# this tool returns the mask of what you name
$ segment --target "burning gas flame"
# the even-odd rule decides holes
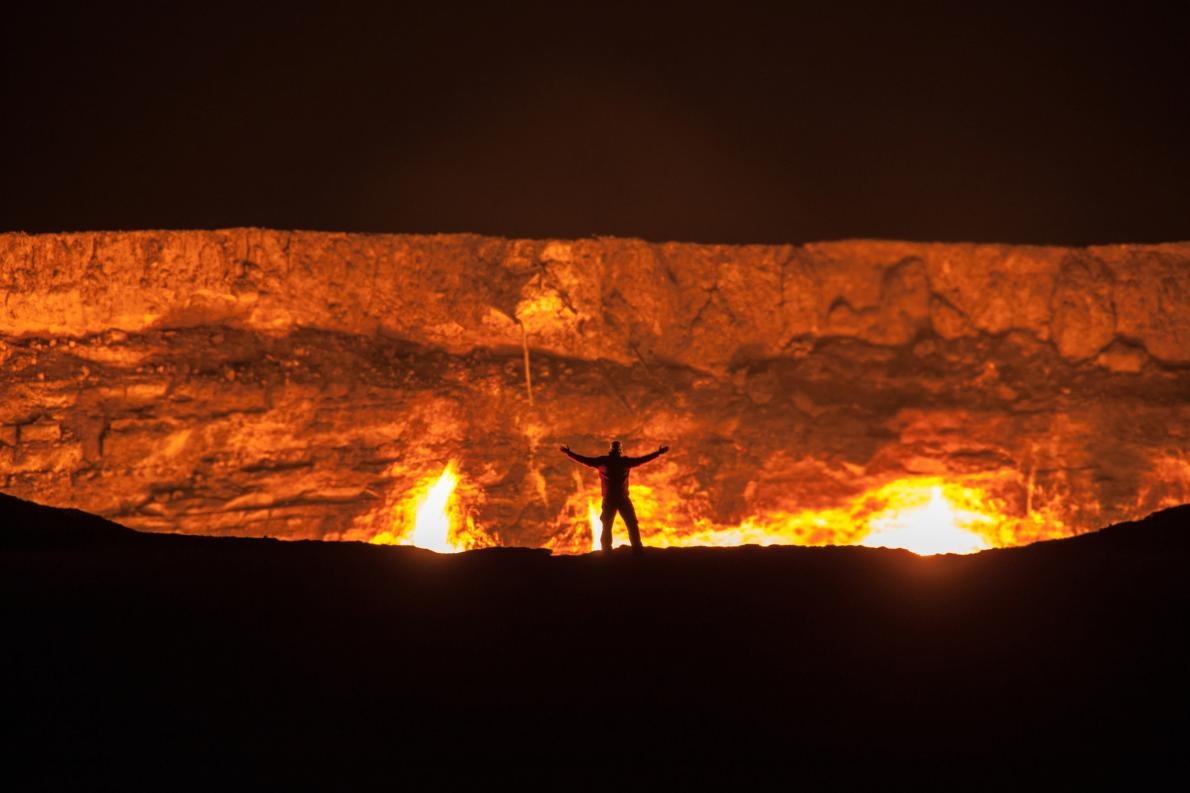
[[[462,513],[456,493],[460,480],[452,462],[446,465],[437,477],[424,480],[403,503],[394,510],[392,530],[379,532],[368,541],[374,544],[391,544],[410,545],[442,553],[457,553],[465,550],[493,545],[493,540],[476,527],[470,516]]]
[[[643,543],[655,547],[770,545],[858,545],[906,549],[917,554],[967,553],[1065,536],[1078,532],[1063,523],[1058,502],[1011,501],[1019,482],[1003,472],[969,475],[953,481],[939,476],[911,477],[875,482],[833,506],[799,510],[761,509],[733,524],[714,521],[708,502],[695,491],[676,486],[670,472],[661,469],[632,487],[632,498],[641,521]],[[410,491],[397,491],[378,515],[378,525],[362,537],[375,544],[413,545],[445,554],[499,544],[499,538],[476,526],[472,515],[485,498],[479,485],[464,481],[453,460],[435,474],[423,477]],[[555,553],[578,554],[602,550],[599,504],[578,478],[575,490],[567,501],[553,537],[545,543]],[[612,541],[616,547],[626,544],[622,519],[617,518]]]
[[[590,550],[594,552],[602,550],[601,536],[602,528],[599,511],[592,501],[588,501],[588,517],[591,533],[591,541]]]
[[[451,521],[447,511],[447,505],[457,485],[458,480],[449,463],[416,510],[416,517],[411,539],[411,545],[444,553],[458,552],[464,549],[449,541]]]
[[[914,477],[893,480],[866,490],[837,507],[790,512],[772,511],[751,515],[735,525],[718,523],[690,511],[690,505],[664,483],[662,474],[651,484],[632,485],[632,497],[641,520],[644,543],[656,547],[767,545],[859,545],[908,549],[916,554],[972,553],[991,548],[1025,543],[1073,533],[1052,510],[1030,508],[1025,515],[1012,514],[1004,501],[990,495],[981,482],[952,482],[939,477]],[[580,535],[552,546],[557,553],[581,553],[600,549],[600,526],[597,502],[584,498],[586,516]],[[623,544],[621,523],[615,525],[616,546]]]
[[[967,554],[990,548],[990,543],[982,536],[964,527],[975,525],[989,526],[995,522],[993,517],[969,510],[957,509],[945,498],[941,485],[929,488],[929,498],[926,503],[916,506],[911,505],[888,509],[869,519],[870,532],[859,544],[870,547],[904,548],[920,555],[952,553]]]

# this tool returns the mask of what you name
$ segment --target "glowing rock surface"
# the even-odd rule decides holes
[[[404,537],[410,498],[455,460],[454,520],[473,523],[473,542],[547,546],[572,553],[590,550],[593,479],[556,452],[561,442],[595,454],[615,435],[635,454],[667,442],[674,451],[632,476],[647,543],[858,542],[875,533],[895,489],[917,494],[960,487],[948,505],[994,517],[978,536],[995,546],[1098,527],[1190,499],[1190,243],[1073,248],[857,241],[791,246],[721,246],[606,239],[529,241],[471,236],[366,235],[235,229],[226,231],[0,235],[0,488],[14,495],[95,512],[140,529],[303,538]]]

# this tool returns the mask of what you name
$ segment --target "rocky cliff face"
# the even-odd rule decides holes
[[[239,229],[223,231],[0,235],[0,487],[14,495],[98,513],[138,528],[215,534],[367,538],[390,528],[406,494],[453,459],[467,511],[490,541],[583,550],[591,478],[555,451],[562,442],[595,454],[617,435],[633,454],[667,442],[674,452],[636,474],[650,522],[674,536],[727,531],[837,509],[890,482],[927,479],[978,486],[1013,523],[994,538],[999,545],[1090,528],[1190,499],[1190,244],[1065,248],[854,241],[794,246],[714,246],[611,239],[528,241],[468,236],[365,235]],[[813,530],[803,518],[795,533],[807,542],[855,539]]]

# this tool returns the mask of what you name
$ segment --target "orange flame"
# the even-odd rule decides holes
[[[1012,517],[1003,502],[989,495],[983,487],[945,481],[939,477],[914,477],[895,480],[865,491],[842,507],[792,512],[772,511],[751,516],[732,526],[689,514],[689,508],[668,488],[642,484],[632,486],[632,497],[641,521],[644,544],[659,547],[766,545],[858,545],[903,548],[919,554],[966,553],[1072,534],[1054,511],[1030,509],[1023,517]],[[591,551],[598,549],[600,526],[596,504],[586,501]],[[588,548],[556,547],[555,552],[582,553]]]
[[[600,513],[593,501],[588,501],[588,517],[591,533],[591,541],[590,550],[594,552],[602,550],[601,534],[602,528]]]
[[[956,477],[954,481],[933,475],[872,482],[855,496],[840,498],[838,505],[815,509],[760,508],[734,525],[715,521],[705,494],[675,486],[675,471],[662,468],[644,477],[631,491],[646,545],[656,547],[767,545],[856,545],[903,548],[919,554],[970,553],[990,548],[1016,545],[1078,533],[1063,522],[1060,498],[1053,492],[1041,500],[1016,471],[1004,470]],[[371,543],[413,545],[445,554],[499,544],[499,538],[474,524],[473,511],[484,497],[479,485],[464,483],[453,461],[436,474],[424,477],[405,495],[398,495],[375,516],[381,525],[364,535]],[[578,554],[601,550],[599,506],[579,477],[559,516],[554,535],[545,543],[554,553]],[[626,543],[622,521],[617,519],[613,537],[616,548]]]
[[[990,548],[988,540],[969,527],[994,524],[994,517],[978,512],[956,508],[944,495],[942,486],[932,486],[928,502],[918,506],[899,506],[885,511],[869,519],[869,532],[859,544],[870,547],[903,548],[922,555],[946,553],[966,554]]]
[[[455,492],[460,480],[452,462],[447,464],[437,477],[424,479],[408,498],[394,510],[392,528],[378,533],[368,541],[373,544],[390,544],[411,545],[442,553],[454,553],[495,544],[486,534],[476,527],[471,516],[461,510]]]

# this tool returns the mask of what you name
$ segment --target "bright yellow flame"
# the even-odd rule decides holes
[[[644,544],[656,547],[767,545],[860,545],[904,548],[919,554],[971,553],[990,548],[1023,544],[1072,534],[1052,505],[1040,509],[1030,506],[1024,515],[1014,514],[1003,500],[988,493],[1010,489],[1013,482],[1001,473],[965,477],[962,481],[949,481],[939,477],[913,477],[893,480],[868,488],[835,507],[795,511],[767,510],[748,516],[736,525],[714,522],[689,494],[669,485],[667,473],[659,472],[632,486],[631,495],[641,521]],[[552,546],[554,552],[579,553],[598,548],[599,523],[596,503],[585,498],[587,520],[582,522],[580,542],[560,542]]]
[[[941,485],[929,488],[929,499],[924,503],[913,507],[912,502],[889,508],[871,517],[868,522],[871,531],[859,544],[870,547],[904,548],[920,555],[951,553],[961,554],[972,553],[990,548],[990,544],[984,537],[964,527],[976,525],[989,526],[995,522],[992,517],[969,510],[956,509],[945,497]]]
[[[602,550],[601,536],[602,528],[599,512],[592,501],[588,501],[588,517],[591,533],[591,540],[590,551],[594,552]]]
[[[994,547],[1014,546],[1078,533],[1063,522],[1060,501],[1049,498],[1038,508],[1030,499],[1011,507],[1020,483],[1012,471],[996,471],[948,480],[937,476],[904,478],[872,483],[832,506],[801,510],[761,509],[731,525],[713,520],[710,502],[699,488],[675,483],[672,471],[660,470],[632,486],[631,495],[641,522],[644,544],[655,547],[770,545],[858,545],[903,548],[919,554],[970,553]],[[500,544],[499,538],[476,526],[472,516],[477,505],[484,501],[483,489],[462,479],[452,461],[437,473],[423,478],[384,507],[385,527],[368,538],[374,544],[414,545],[444,554]],[[555,553],[578,554],[601,550],[600,506],[578,477],[575,491],[567,500],[553,536],[545,545]],[[615,547],[627,544],[622,535]]]
[[[460,477],[454,472],[454,463],[448,463],[437,477],[424,479],[417,488],[392,510],[392,529],[378,532],[368,540],[371,544],[412,545],[441,553],[456,553],[466,550],[494,545],[495,541],[475,525],[470,516],[460,507],[456,489],[460,483]]]
[[[450,541],[451,518],[447,513],[448,503],[457,485],[458,480],[449,463],[417,509],[411,544],[415,546],[443,553],[451,553],[464,550]]]

